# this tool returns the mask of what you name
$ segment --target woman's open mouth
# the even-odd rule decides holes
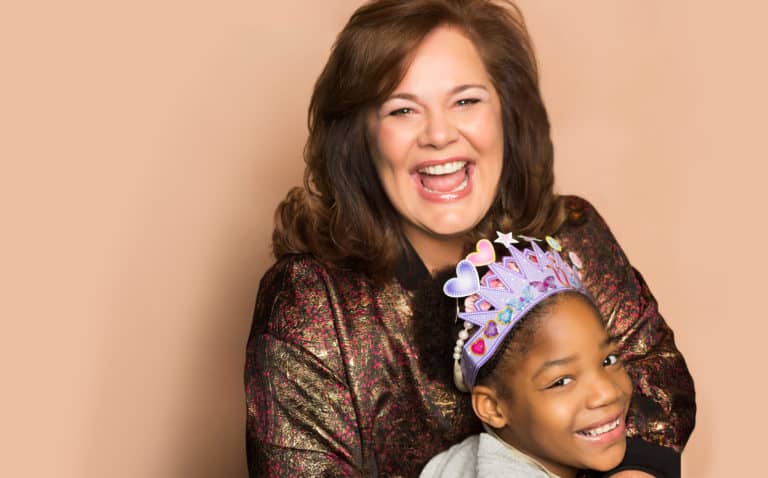
[[[420,167],[415,173],[415,177],[420,187],[420,191],[425,198],[432,200],[439,200],[443,201],[456,199],[464,196],[470,192],[472,171],[474,166],[470,162],[463,160],[457,160]]]

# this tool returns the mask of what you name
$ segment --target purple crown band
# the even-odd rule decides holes
[[[456,266],[457,276],[447,281],[443,289],[447,296],[464,299],[464,311],[458,314],[464,321],[477,327],[471,336],[466,335],[458,341],[454,358],[459,358],[459,349],[461,345],[460,364],[464,384],[468,390],[475,385],[478,371],[497,351],[510,331],[531,309],[548,297],[567,291],[576,291],[591,298],[588,292],[583,288],[578,270],[582,263],[573,252],[570,256],[573,266],[562,259],[559,253],[562,249],[559,243],[552,237],[545,238],[552,250],[544,251],[537,243],[537,239],[530,238],[530,247],[520,250],[513,246],[509,240],[512,234],[498,235],[508,239],[502,242],[510,253],[496,262],[495,252],[489,241],[481,239],[476,250]],[[487,265],[490,270],[480,279],[477,268]]]

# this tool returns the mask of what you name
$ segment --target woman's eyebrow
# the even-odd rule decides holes
[[[451,94],[456,94],[464,91],[469,89],[476,88],[482,89],[486,91],[488,90],[486,86],[481,84],[463,84],[465,85],[460,85],[456,87],[451,90]]]
[[[469,89],[478,88],[488,92],[488,88],[484,85],[480,84],[463,84],[457,86],[453,88],[449,91],[449,95],[454,95],[460,93]],[[416,102],[420,102],[419,96],[411,93],[403,92],[395,93],[385,99],[384,102],[386,102],[395,99],[403,99]]]
[[[395,99],[403,99],[412,101],[417,102],[419,101],[419,97],[416,95],[408,93],[396,93],[386,98],[384,102],[386,102]]]
[[[555,359],[547,361],[539,367],[537,371],[534,373],[533,378],[534,379],[542,373],[548,369],[552,367],[565,365],[573,362],[577,359],[575,355],[571,355],[566,357]]]

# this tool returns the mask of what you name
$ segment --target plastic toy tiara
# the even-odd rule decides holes
[[[459,390],[468,391],[475,385],[478,371],[496,352],[509,332],[534,306],[550,296],[566,291],[576,291],[590,297],[582,285],[579,270],[583,265],[574,252],[568,253],[573,266],[564,261],[558,253],[563,250],[558,241],[548,235],[545,240],[551,249],[545,252],[537,243],[542,240],[525,236],[517,236],[529,242],[530,247],[521,250],[511,244],[520,243],[510,234],[497,233],[498,237],[495,242],[504,244],[510,253],[497,262],[494,247],[487,239],[479,240],[476,250],[456,265],[456,277],[449,279],[444,285],[443,290],[446,295],[457,299],[465,297],[464,312],[456,312],[465,322],[454,349],[454,379]],[[477,268],[487,266],[489,271],[480,278]],[[477,329],[470,338],[470,330],[476,325]]]

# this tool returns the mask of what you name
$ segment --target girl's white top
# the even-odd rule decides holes
[[[420,478],[464,478],[468,477],[485,478],[495,477],[522,478],[559,478],[534,459],[516,449],[496,436],[490,429],[486,428],[487,433],[482,433],[471,437],[432,458],[421,473]]]

